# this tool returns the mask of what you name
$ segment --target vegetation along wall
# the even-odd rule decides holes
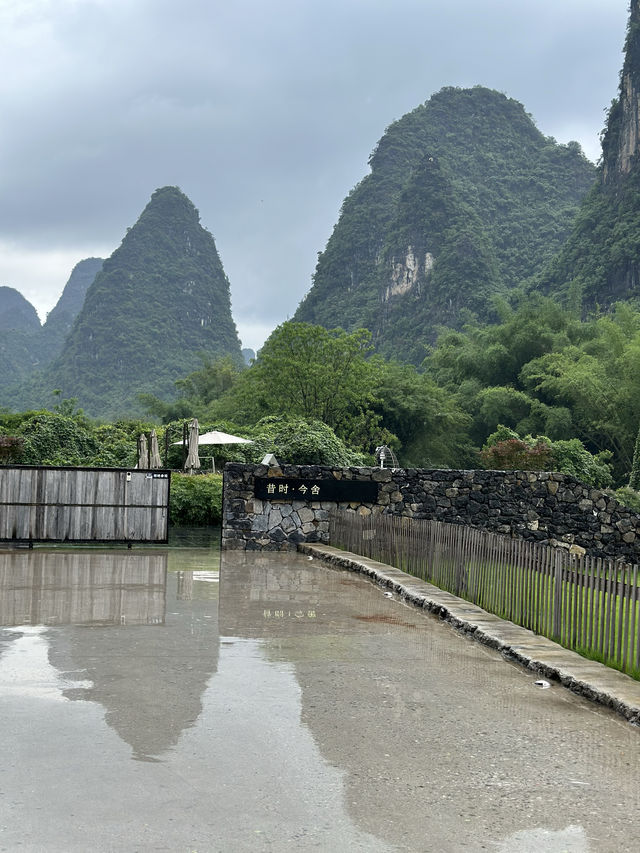
[[[283,465],[279,467],[228,463],[224,471],[222,544],[225,549],[280,550],[296,547],[299,542],[329,542],[329,513],[335,507],[347,508],[363,515],[379,512],[467,525],[529,540],[565,547],[583,548],[590,554],[618,557],[637,562],[640,555],[640,516],[620,504],[608,493],[586,486],[570,476],[559,473],[513,471],[352,468]]]

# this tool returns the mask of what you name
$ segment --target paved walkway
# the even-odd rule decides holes
[[[428,611],[448,622],[456,629],[485,644],[500,651],[505,657],[539,673],[547,679],[557,681],[572,691],[612,709],[636,725],[640,725],[640,682],[603,664],[589,660],[540,635],[496,616],[452,594],[390,566],[331,546],[304,543],[298,546],[301,552],[321,559],[326,562],[367,576],[380,585],[387,587],[404,600]]]

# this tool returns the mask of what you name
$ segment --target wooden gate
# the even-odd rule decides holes
[[[170,472],[166,470],[127,470],[123,469],[19,466],[0,466],[0,541],[36,542],[55,541],[78,542],[144,542],[167,543],[168,529]]]

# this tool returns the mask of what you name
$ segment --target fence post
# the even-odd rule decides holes
[[[559,640],[561,636],[562,624],[562,607],[563,575],[563,570],[564,554],[559,550],[557,550],[555,556],[554,590],[553,605],[553,629],[554,639]]]

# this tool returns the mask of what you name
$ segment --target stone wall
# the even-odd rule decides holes
[[[379,482],[381,487],[388,484],[390,471],[376,468],[333,468],[322,466],[300,466],[288,465],[272,468],[262,465],[227,463],[224,470],[222,545],[226,549],[279,550],[294,548],[301,542],[329,542],[329,511],[338,506],[369,514],[377,504],[313,500],[310,494],[308,499],[275,501],[261,500],[255,496],[255,480],[260,477],[287,478],[303,478],[308,481],[332,479],[342,481],[354,480]]]
[[[285,465],[279,468],[232,463],[224,467],[223,548],[277,550],[296,547],[299,542],[329,542],[329,511],[338,506],[364,515],[377,512],[463,524],[530,540],[568,547],[584,548],[590,554],[619,557],[637,562],[640,555],[640,516],[624,507],[607,493],[588,487],[567,475],[556,473],[411,469],[341,468]],[[304,500],[262,500],[255,498],[255,477],[353,480],[377,483],[377,503],[335,502]]]

